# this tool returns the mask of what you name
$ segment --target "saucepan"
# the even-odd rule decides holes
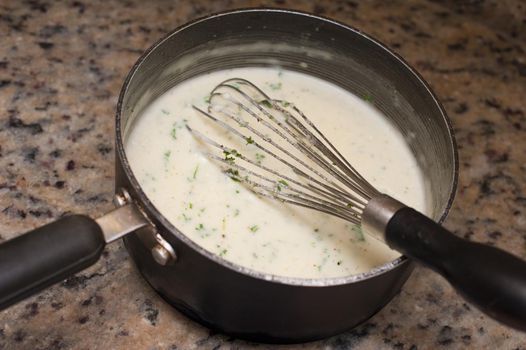
[[[220,69],[253,66],[277,66],[313,75],[334,83],[359,96],[374,93],[374,104],[406,137],[427,181],[432,218],[440,224],[445,218],[454,198],[458,174],[458,159],[452,128],[444,110],[426,83],[407,63],[379,42],[355,29],[332,20],[294,11],[270,9],[248,9],[217,14],[194,21],[173,31],[146,51],[133,66],[122,87],[116,113],[115,198],[116,209],[97,219],[79,215],[67,216],[0,245],[0,308],[4,308],[95,263],[106,244],[123,237],[127,250],[146,280],[166,301],[189,317],[207,326],[238,337],[265,342],[295,342],[319,339],[345,331],[367,320],[391,300],[399,291],[413,269],[413,262],[404,256],[367,272],[340,278],[316,279],[292,278],[266,274],[231,263],[197,245],[162,215],[143,192],[128,162],[124,145],[128,133],[145,108],[157,97],[180,82],[198,75]]]

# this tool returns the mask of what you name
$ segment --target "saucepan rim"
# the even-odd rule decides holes
[[[402,255],[396,259],[374,268],[366,272],[342,277],[328,278],[305,278],[281,276],[265,273],[236,264],[226,260],[200,246],[180,231],[168,220],[161,214],[143,191],[133,172],[127,159],[124,144],[122,117],[122,111],[124,99],[129,90],[130,84],[134,76],[148,56],[171,37],[191,27],[200,25],[200,23],[213,19],[246,13],[272,13],[289,14],[308,17],[327,24],[343,28],[373,43],[406,68],[409,73],[413,75],[432,99],[446,124],[453,155],[453,178],[447,203],[438,221],[441,224],[447,216],[455,197],[458,180],[458,151],[453,129],[450,121],[443,107],[430,87],[415,69],[410,66],[405,60],[382,43],[371,36],[353,27],[335,20],[301,11],[285,9],[267,8],[249,8],[232,10],[216,13],[187,22],[171,31],[147,49],[138,59],[127,75],[120,92],[116,114],[116,152],[121,162],[124,173],[133,187],[138,197],[138,204],[145,208],[149,215],[154,215],[159,222],[181,241],[207,258],[230,269],[253,278],[281,284],[311,287],[324,287],[342,285],[363,281],[383,274],[409,262],[408,258]]]

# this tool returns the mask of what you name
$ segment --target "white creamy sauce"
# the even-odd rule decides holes
[[[132,169],[144,191],[159,211],[182,232],[199,245],[229,261],[258,271],[284,276],[307,278],[339,277],[363,272],[397,258],[399,254],[372,238],[363,235],[359,228],[338,218],[308,209],[286,205],[276,201],[258,197],[241,183],[233,181],[223,173],[217,163],[206,157],[202,144],[184,127],[186,123],[214,138],[226,136],[210,129],[210,124],[192,109],[192,105],[205,106],[208,94],[215,85],[228,78],[239,77],[247,79],[259,86],[274,99],[282,99],[294,103],[312,120],[359,172],[377,188],[426,214],[425,188],[421,173],[413,156],[401,135],[369,102],[323,80],[295,72],[271,68],[241,68],[215,72],[188,80],[168,91],[152,103],[137,120],[127,136],[126,151]],[[268,160],[258,154],[259,160],[263,163]]]

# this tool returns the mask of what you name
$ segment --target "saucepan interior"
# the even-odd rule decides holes
[[[146,107],[161,94],[185,80],[204,73],[230,68],[256,66],[276,66],[313,75],[334,83],[359,96],[372,96],[373,104],[403,133],[426,179],[430,216],[439,222],[444,219],[453,199],[457,178],[457,155],[451,128],[443,110],[425,83],[406,63],[379,43],[356,30],[332,21],[297,12],[276,10],[242,10],[213,16],[196,21],[171,33],[143,55],[132,70],[124,86],[119,103],[117,119],[117,185],[128,187],[133,196],[143,205],[155,224],[166,234],[165,238],[187,254],[220,264],[222,273],[226,270],[249,276],[253,285],[265,280],[271,283],[300,286],[320,286],[343,285],[373,279],[391,270],[395,270],[406,262],[404,257],[362,275],[332,280],[302,280],[270,276],[247,270],[228,262],[198,247],[168,222],[155,208],[142,191],[128,164],[123,144],[127,134]],[[191,316],[210,326],[232,333],[244,336],[258,327],[263,327],[263,336],[247,337],[260,340],[303,340],[323,337],[353,326],[369,317],[394,296],[409,274],[400,272],[399,281],[383,287],[377,284],[368,302],[374,304],[358,312],[364,305],[342,309],[342,315],[337,315],[334,306],[330,314],[317,316],[327,325],[313,331],[317,324],[306,319],[298,323],[298,327],[264,320],[260,322],[235,319],[236,310],[232,307],[229,314],[215,315],[214,301],[207,299],[205,303],[196,296],[185,296],[192,288],[180,284],[197,282],[184,279],[184,270],[178,265],[169,271],[160,271],[147,253],[138,247],[138,242],[132,234],[126,241],[131,254],[148,281],[168,300]],[[282,308],[282,320],[298,319],[300,310],[311,306],[294,303]],[[215,297],[221,299],[222,307],[227,308],[235,288],[231,288],[225,297],[217,289]],[[262,295],[260,309],[251,309],[250,300],[244,306],[244,312],[253,312],[255,318],[266,303]],[[269,292],[278,308],[281,299],[274,292]],[[304,292],[306,303],[310,292],[315,299],[317,291],[310,289]],[[239,281],[241,277],[228,275],[225,280]],[[356,309],[357,317],[344,316]],[[335,325],[329,322],[331,317],[335,319]],[[238,306],[244,302],[238,298]]]

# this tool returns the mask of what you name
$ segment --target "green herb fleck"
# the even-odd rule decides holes
[[[277,184],[276,182],[276,187],[277,191],[281,191],[283,187],[288,187],[288,183],[286,181],[282,180],[278,180]]]
[[[286,187],[290,186],[289,185],[286,181],[281,179],[282,180],[278,180],[279,183]]]
[[[261,164],[262,161],[265,157],[265,155],[260,153],[256,153],[255,155],[257,163],[260,164]]]
[[[239,209],[235,209],[234,216],[235,217],[237,217],[239,215],[240,211]]]
[[[199,165],[197,165],[194,170],[192,178],[195,180],[199,169]]]
[[[223,150],[224,158],[227,162],[232,163],[235,161],[236,157],[241,157],[241,154],[234,149],[230,149],[232,150]]]
[[[283,107],[287,107],[291,105],[291,103],[287,101],[280,101],[280,102]]]
[[[204,225],[201,223],[194,228],[199,231],[200,231],[204,229]]]
[[[364,235],[360,226],[354,225],[350,225],[350,229],[354,234],[354,240],[357,241],[365,241],[365,239]]]
[[[252,225],[254,226],[250,226],[249,228],[251,232],[257,232],[259,230],[259,226],[257,225]]]
[[[193,208],[193,203],[191,202],[188,203],[188,208],[191,209]]]
[[[247,145],[249,144],[253,144],[254,142],[254,141],[251,136],[250,136],[246,138]]]
[[[282,83],[280,82],[276,83],[270,83],[269,85],[272,90],[280,90],[282,86]]]
[[[168,161],[171,155],[171,151],[170,150],[166,150],[168,151],[165,151],[163,155],[166,162],[167,161]]]
[[[329,254],[327,249],[325,248],[323,251],[325,255],[322,260],[320,264],[317,267],[319,272],[321,270],[325,264],[326,264],[330,257],[330,254]]]
[[[269,100],[265,99],[260,101],[259,100],[259,104],[260,104],[266,107],[271,108],[272,108],[272,104]]]
[[[204,97],[204,102],[206,103],[210,103],[211,97],[211,96],[209,93],[208,95]]]
[[[228,168],[230,169],[225,170],[225,172],[232,180],[236,182],[240,182],[241,180],[239,176],[239,171],[236,169]]]
[[[223,249],[223,251],[222,249],[219,255],[220,256],[222,257],[227,254],[228,250],[227,249]]]
[[[172,128],[170,132],[171,137],[175,140],[177,139],[177,131],[178,129],[182,129],[186,124],[187,120],[185,119],[184,118],[182,123],[174,122],[172,126]]]
[[[374,99],[372,95],[368,94],[366,94],[365,96],[364,94],[363,100],[367,102],[372,103]]]
[[[181,214],[184,221],[186,222],[191,221],[191,218],[186,215],[183,213]]]

